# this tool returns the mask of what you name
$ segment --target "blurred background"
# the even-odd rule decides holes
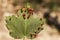
[[[36,17],[45,18],[46,20],[44,26],[43,24],[44,30],[39,33],[37,38],[33,39],[36,40],[60,40],[60,0],[0,0],[0,40],[17,40],[19,39],[15,39],[9,36],[9,31],[7,29],[5,23],[6,25],[5,20],[5,16],[8,16],[17,14],[17,10],[18,10],[27,3],[30,3],[32,8],[34,9],[34,16]],[[26,40],[28,40],[27,38]]]

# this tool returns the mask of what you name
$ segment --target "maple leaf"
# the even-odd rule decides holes
[[[34,18],[33,15],[30,15],[28,19],[27,16],[29,15],[27,13],[25,13],[25,16],[23,17],[23,15],[24,13],[21,13],[21,10],[18,11],[18,14],[19,16],[16,17],[16,16],[13,15],[12,16],[8,16],[6,17],[6,26],[8,29],[11,36],[16,39],[17,38],[17,39],[20,39],[23,38],[25,35],[28,39],[33,39],[33,38],[36,38],[39,32],[40,33],[41,30],[43,30],[44,19],[40,19],[40,18]],[[25,18],[24,18],[25,17]]]

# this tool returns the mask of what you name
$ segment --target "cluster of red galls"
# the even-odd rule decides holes
[[[21,13],[23,13],[23,15],[22,15],[25,20],[26,18],[29,19],[29,18],[33,13],[34,12],[33,8],[22,7],[21,9]]]
[[[29,7],[30,8],[25,7],[22,7],[21,9],[22,13],[24,11],[28,13],[33,13],[34,9],[33,11],[33,8],[31,8]]]

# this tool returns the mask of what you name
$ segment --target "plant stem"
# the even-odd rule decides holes
[[[31,38],[31,40],[32,40],[32,39]]]
[[[25,37],[22,39],[25,40],[27,38]]]

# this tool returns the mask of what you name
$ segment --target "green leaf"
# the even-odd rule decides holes
[[[17,16],[11,15],[13,16],[7,16],[6,19],[6,27],[8,28],[9,32],[9,33],[12,37],[16,39],[16,38],[19,39],[20,39],[26,36],[28,39],[32,39],[37,37],[37,33],[38,35],[42,29],[43,30],[44,19],[40,20],[40,18],[35,18],[34,19],[33,14],[30,14],[26,12],[21,12],[21,9],[20,11],[19,9],[18,14]],[[27,9],[26,8],[26,10],[27,10]],[[29,17],[29,18],[28,19],[28,17]]]

